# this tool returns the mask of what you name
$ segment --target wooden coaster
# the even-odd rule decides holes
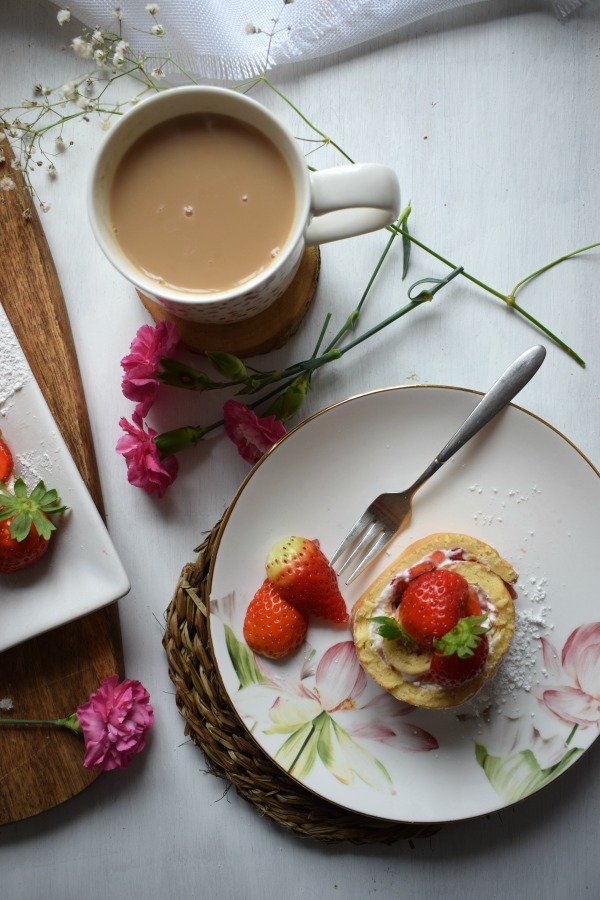
[[[182,344],[194,352],[203,353],[210,350],[219,350],[229,352],[243,358],[268,352],[283,346],[296,332],[310,305],[316,290],[320,268],[320,252],[318,247],[310,247],[305,250],[299,269],[292,283],[285,293],[268,308],[254,317],[235,323],[201,323],[182,319],[170,313],[138,291],[139,298],[156,321],[169,320],[177,324]]]

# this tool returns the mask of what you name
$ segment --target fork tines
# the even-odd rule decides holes
[[[395,532],[387,528],[367,510],[357,521],[331,558],[331,566],[348,554],[336,572],[340,576],[355,560],[360,560],[359,565],[351,573],[345,583],[350,584],[380,551]]]

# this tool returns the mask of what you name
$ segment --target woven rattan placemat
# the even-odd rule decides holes
[[[166,624],[163,642],[168,661],[169,674],[176,688],[176,703],[185,721],[185,733],[203,752],[208,770],[234,786],[239,795],[254,805],[260,813],[300,836],[326,842],[351,842],[355,844],[391,843],[434,834],[440,826],[408,823],[395,823],[350,812],[315,795],[291,778],[269,759],[252,738],[233,709],[219,678],[212,654],[208,630],[208,573],[211,554],[218,531],[218,523],[199,548],[196,562],[184,566],[166,615]]]

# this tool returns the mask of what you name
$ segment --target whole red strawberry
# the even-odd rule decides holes
[[[305,638],[308,625],[308,617],[283,599],[268,579],[265,579],[248,606],[243,627],[244,637],[250,649],[259,654],[275,659],[290,655],[299,649]]]
[[[302,537],[290,536],[279,542],[274,546],[267,557],[266,568],[268,578],[285,600],[306,614],[311,614],[338,623],[345,623],[349,620],[345,602],[340,592],[336,575],[320,548],[319,543]]]
[[[435,652],[432,658],[429,675],[432,681],[444,688],[455,688],[467,683],[479,675],[484,670],[489,653],[489,643],[485,634],[480,637],[479,642],[470,655],[461,657],[458,653],[453,653],[446,656]]]
[[[421,645],[433,648],[435,640],[453,629],[460,618],[464,616],[469,587],[467,580],[457,573],[444,569],[437,569],[418,576],[407,585],[402,594],[401,601],[396,614],[401,626],[411,639]]]
[[[13,472],[13,458],[9,447],[0,435],[0,482],[5,483]]]
[[[66,507],[62,506],[55,490],[47,490],[41,480],[29,495],[26,486],[22,479],[17,479],[12,493],[4,484],[0,483],[0,572],[5,573],[15,572],[38,561],[47,551],[51,535],[55,528],[48,516],[64,511]]]

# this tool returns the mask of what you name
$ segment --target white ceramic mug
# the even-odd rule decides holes
[[[400,191],[397,176],[391,168],[376,164],[347,165],[314,173],[309,172],[295,139],[270,111],[257,102],[231,89],[199,86],[187,86],[170,89],[150,97],[126,113],[106,136],[93,168],[88,199],[89,216],[96,239],[109,260],[144,296],[161,305],[177,317],[204,323],[232,323],[254,316],[269,307],[289,286],[300,264],[305,247],[346,238],[382,229],[392,223],[399,215]],[[111,220],[110,207],[111,185],[118,165],[129,148],[152,128],[177,117],[194,113],[213,113],[232,117],[261,131],[282,153],[291,173],[295,192],[295,212],[292,226],[286,241],[271,264],[255,277],[233,288],[213,293],[186,291],[168,287],[151,278],[131,262],[118,243]]]

